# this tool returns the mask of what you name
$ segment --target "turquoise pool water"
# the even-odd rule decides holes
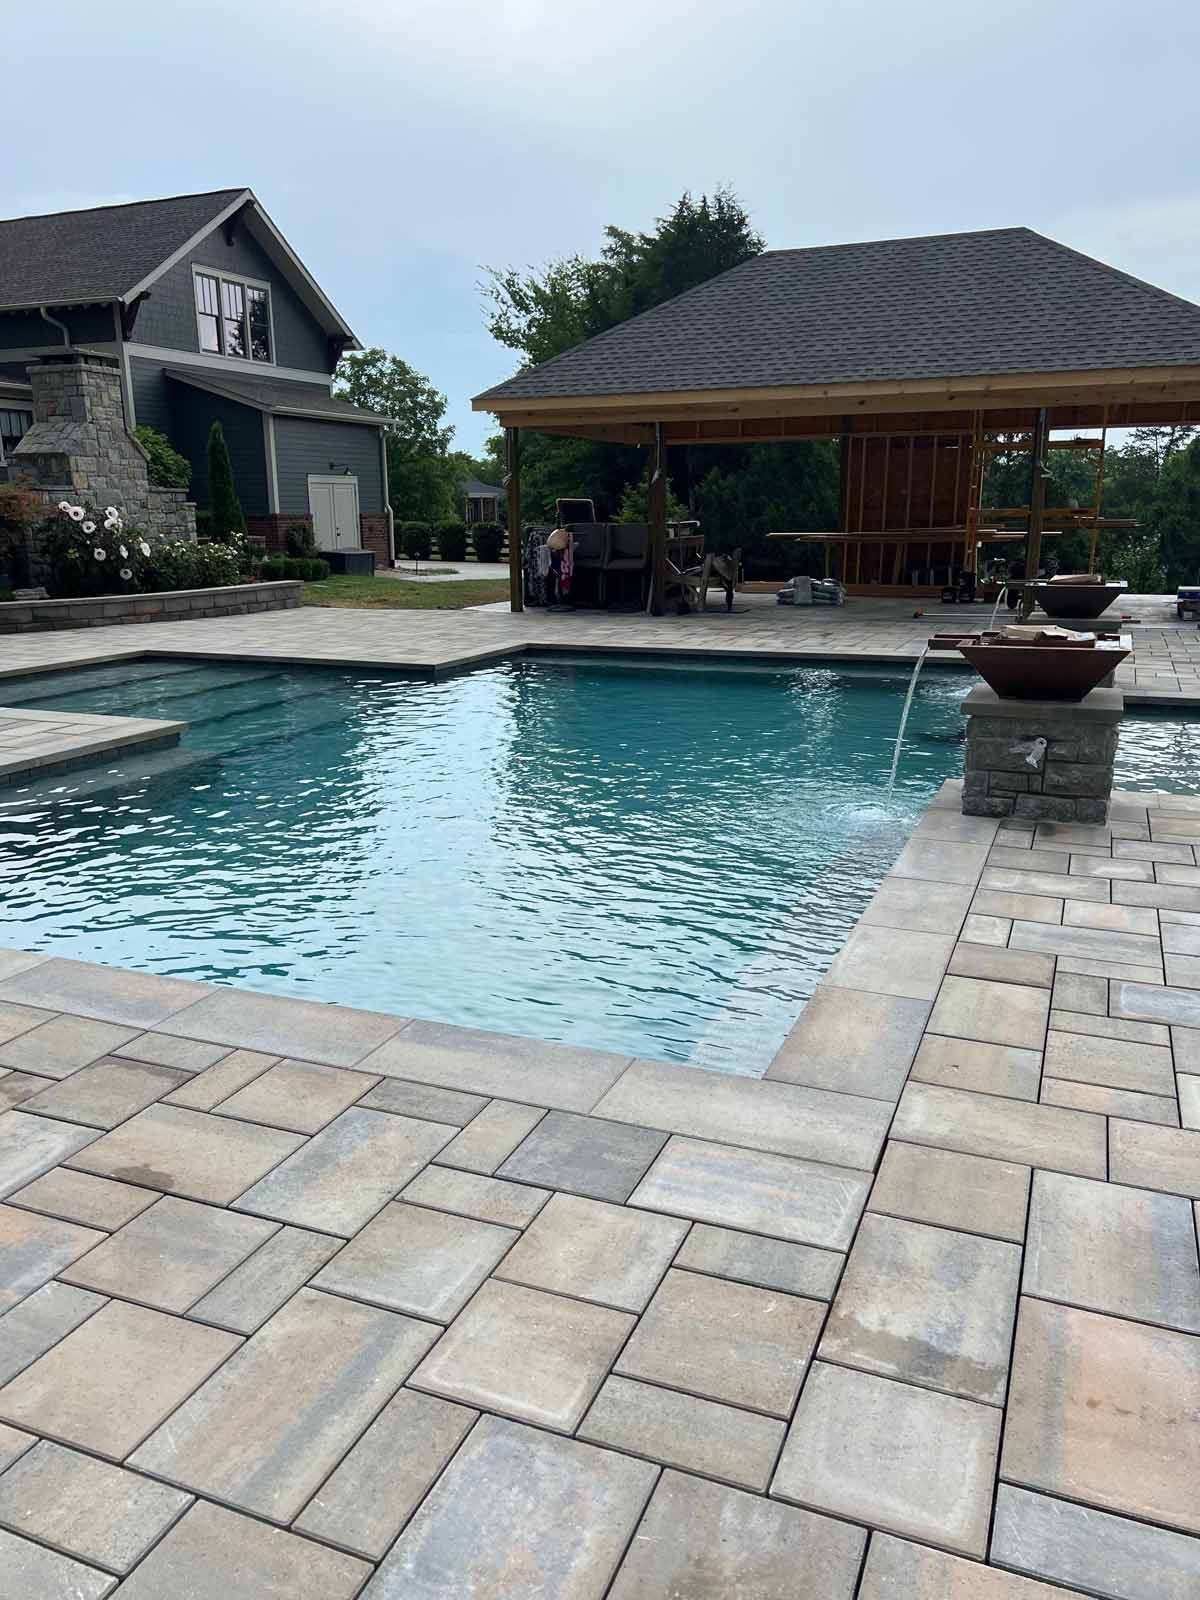
[[[512,661],[436,683],[374,671],[155,661],[9,680],[0,689],[5,704],[186,719],[191,725],[182,745],[0,791],[0,943],[148,970],[744,1072],[761,1074],[941,779],[962,771],[960,699],[971,676],[936,668],[923,675],[892,802],[883,793],[908,672],[836,666],[779,670],[716,664],[626,661]],[[1200,761],[1191,748],[1195,723],[1147,717],[1123,725],[1121,782],[1200,792]]]

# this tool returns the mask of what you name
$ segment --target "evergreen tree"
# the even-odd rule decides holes
[[[220,422],[214,421],[210,430],[207,447],[209,502],[212,538],[223,543],[232,535],[246,534],[246,523],[237,493],[228,449]]]
[[[1148,520],[1151,531],[1157,536],[1159,555],[1169,589],[1200,581],[1200,436],[1183,449],[1175,451],[1167,458],[1160,474],[1155,501]]]

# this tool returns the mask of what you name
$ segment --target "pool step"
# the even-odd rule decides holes
[[[45,775],[0,791],[0,808],[19,810],[30,804],[85,801],[109,797],[120,792],[132,793],[149,783],[178,778],[206,766],[211,767],[222,759],[218,752],[174,746],[149,750],[132,749],[123,755],[104,757],[95,765]]]

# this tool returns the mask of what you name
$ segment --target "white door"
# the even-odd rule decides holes
[[[361,548],[358,478],[342,475],[332,476],[310,476],[308,480],[310,508],[313,517],[314,533],[318,549]]]

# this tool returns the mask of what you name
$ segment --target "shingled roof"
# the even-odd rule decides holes
[[[248,191],[234,189],[0,221],[0,310],[121,300],[182,246],[208,226]]]
[[[1023,372],[1069,372],[1119,368],[1200,365],[1200,307],[1025,228],[1005,229],[766,252],[671,300],[485,392],[475,401],[482,410],[525,399],[949,378]]]
[[[332,395],[323,387],[255,375],[229,374],[196,367],[183,368],[165,367],[164,372],[169,379],[271,414],[292,414],[382,426],[393,419],[364,409]]]

